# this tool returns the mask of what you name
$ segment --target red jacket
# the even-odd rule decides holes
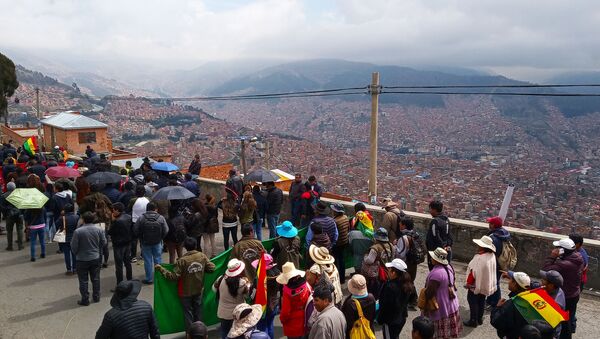
[[[312,292],[308,283],[306,283],[296,288],[291,288],[286,285],[283,288],[283,293],[281,307],[280,320],[282,324],[284,335],[288,337],[300,337],[305,335],[305,307]]]

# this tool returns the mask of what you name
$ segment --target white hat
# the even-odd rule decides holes
[[[242,335],[255,326],[260,321],[262,314],[262,306],[259,304],[251,305],[244,303],[237,305],[233,310],[233,318],[234,316],[232,327],[228,334],[228,338],[236,338]],[[245,318],[240,318],[242,313],[247,309],[251,309],[251,312],[244,317]]]
[[[574,241],[568,238],[564,238],[553,242],[553,246],[563,248],[567,250],[573,250],[575,249],[575,245]]]
[[[448,263],[449,263],[447,259],[448,255],[447,251],[442,248],[438,247],[434,251],[430,251],[428,252],[432,259],[444,265],[448,265]]]
[[[235,259],[231,259],[228,263],[226,273],[225,271],[226,276],[231,277],[235,277],[242,273],[244,271],[245,267],[245,266],[244,262],[234,258]]]
[[[330,264],[334,263],[335,261],[334,257],[330,255],[329,250],[325,247],[319,247],[311,244],[309,248],[309,254],[310,256],[314,262],[321,265]]]
[[[525,289],[529,289],[531,283],[531,279],[530,278],[526,273],[522,272],[518,272],[508,271],[508,276],[512,279],[521,287]]]
[[[402,272],[405,272],[407,268],[407,267],[406,263],[402,260],[398,258],[394,259],[390,262],[385,264],[386,267],[390,268],[394,268]]]
[[[496,248],[494,244],[493,245],[493,241],[490,236],[485,235],[480,238],[482,239],[473,239],[472,241],[480,247],[485,248],[491,249],[494,252],[496,252]]]
[[[282,273],[277,276],[276,280],[279,284],[286,285],[290,279],[296,276],[299,276],[304,277],[305,273],[306,272],[296,269],[294,263],[290,262],[286,262],[282,267]]]

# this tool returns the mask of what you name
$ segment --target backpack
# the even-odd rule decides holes
[[[174,241],[179,244],[184,242],[185,238],[186,239],[187,235],[184,223],[176,221],[173,224],[174,229],[173,236]]]
[[[428,252],[424,242],[421,236],[418,232],[414,231],[408,231],[403,233],[403,235],[407,235],[409,238],[409,244],[410,246],[406,256],[407,263],[415,264],[419,264],[424,262]]]
[[[399,212],[401,213],[391,212],[394,213],[396,216],[396,222],[395,229],[393,230],[396,237],[397,238],[399,238],[403,232],[401,230],[400,226],[402,218],[403,218],[407,215],[402,211]]]
[[[145,221],[142,227],[142,240],[144,244],[150,245],[154,245],[158,244],[162,241],[163,237],[162,230],[162,224],[158,221],[160,217],[158,216],[151,218],[145,217]]]
[[[299,267],[300,261],[300,256],[299,249],[297,250],[293,247],[294,239],[279,237],[277,240],[280,250],[280,252],[277,258],[277,263],[282,265],[288,262],[292,262],[295,266]]]
[[[359,300],[353,299],[355,303],[357,310],[359,318],[355,321],[350,331],[349,335],[350,339],[374,339],[376,338],[370,326],[370,322],[365,318]]]
[[[501,270],[506,271],[514,269],[517,263],[517,252],[515,248],[510,241],[502,241],[502,252],[498,259],[498,264]]]

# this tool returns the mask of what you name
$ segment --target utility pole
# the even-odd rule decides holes
[[[266,160],[267,170],[271,170],[270,157],[270,144],[269,140],[265,140],[266,144]]]
[[[373,72],[371,85],[369,87],[369,91],[371,95],[372,102],[371,109],[370,144],[370,155],[369,178],[369,182],[368,193],[371,204],[377,204],[377,163],[378,141],[378,101],[381,88],[380,85],[379,72]]]
[[[245,177],[247,173],[245,154],[245,152],[246,144],[245,139],[241,139],[241,152],[240,156],[241,160],[242,170]]]
[[[39,88],[37,87],[35,88],[36,96],[36,108],[37,112],[38,124],[37,130],[38,144],[41,151],[41,145],[43,145],[42,137],[41,132],[41,115],[39,101]]]

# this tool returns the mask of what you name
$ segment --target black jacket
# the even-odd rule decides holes
[[[272,187],[267,190],[267,214],[270,215],[280,214],[283,201],[283,194],[282,190],[276,187]]]
[[[121,246],[130,244],[130,243],[133,238],[133,230],[132,217],[128,214],[122,213],[118,218],[114,220],[110,228],[107,232],[111,237],[113,246]]]
[[[498,337],[502,338],[505,337],[509,339],[518,339],[521,329],[528,324],[521,314],[516,308],[511,300],[508,300],[500,307],[493,308],[491,316],[491,325],[496,328]]]
[[[379,299],[380,304],[377,321],[381,324],[396,325],[404,324],[408,315],[407,310],[408,301],[410,295],[404,292],[399,279],[386,281],[381,290]]]
[[[153,339],[160,337],[156,320],[153,311],[152,306],[145,301],[135,299],[137,297],[129,296],[120,301],[120,304],[110,310],[105,314],[101,325],[96,334],[96,339],[146,339],[149,337]]]
[[[66,242],[69,244],[73,236],[73,234],[76,229],[78,225],[79,217],[78,215],[72,212],[70,213],[65,214],[64,219],[61,215],[57,220],[57,224],[56,226],[59,230],[63,228],[63,219],[66,224]]]
[[[443,248],[447,246],[452,246],[453,240],[450,231],[450,225],[447,216],[443,215],[439,215],[431,220],[426,237],[426,246],[429,251],[432,251],[439,247]]]
[[[268,206],[266,198],[264,193],[262,191],[259,193],[254,193],[253,191],[253,196],[257,204],[256,212],[260,218],[264,219],[266,215],[266,213]]]
[[[30,173],[35,174],[39,177],[42,182],[45,182],[45,175],[46,167],[40,164],[36,164],[34,165],[29,167],[28,170]]]
[[[49,202],[49,211],[53,213],[54,220],[57,221],[60,217],[62,211],[67,204],[73,204],[72,198],[64,191],[62,192],[58,192],[53,194]]]

